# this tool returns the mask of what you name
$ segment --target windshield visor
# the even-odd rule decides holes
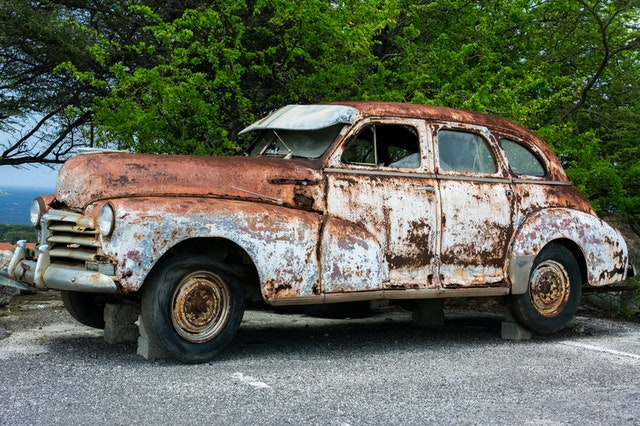
[[[316,130],[332,126],[336,124],[353,124],[358,116],[358,110],[352,107],[337,105],[288,105],[272,113],[242,130],[239,134],[260,130],[272,129],[291,130]]]

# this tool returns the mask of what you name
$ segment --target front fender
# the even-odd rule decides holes
[[[313,295],[313,289],[319,285],[319,269],[316,251],[321,217],[315,213],[273,205],[233,200],[206,198],[136,198],[111,200],[116,216],[116,226],[111,238],[103,240],[103,253],[117,261],[116,276],[122,288],[128,291],[136,291],[141,287],[147,275],[162,256],[178,243],[193,238],[222,238],[233,242],[246,251],[255,264],[262,286],[263,297],[270,298],[277,291],[309,296]]]
[[[579,247],[584,259],[587,275],[585,279],[588,285],[599,286],[621,281],[625,279],[628,257],[627,245],[620,233],[605,222],[591,214],[580,211],[564,208],[549,208],[537,211],[527,217],[518,228],[512,244],[508,271],[512,286],[512,294],[524,294],[527,290],[530,271],[535,258],[542,248],[553,241],[564,240],[569,240]]]
[[[383,263],[382,249],[374,236],[361,227],[351,222],[333,217],[328,217],[322,230],[321,260],[322,268],[322,291],[326,293],[335,293],[378,290],[383,288],[383,282],[388,280],[388,269]]]

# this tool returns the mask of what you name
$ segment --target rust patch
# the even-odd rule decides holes
[[[110,153],[80,155],[69,160],[60,171],[56,199],[44,198],[47,204],[66,211],[83,212],[84,218],[95,223],[101,207],[109,200],[117,215],[114,235],[102,239],[97,228],[84,240],[96,254],[88,263],[113,261],[117,266],[115,272],[123,291],[137,291],[154,264],[175,245],[191,239],[224,239],[240,247],[254,264],[260,280],[262,294],[267,300],[386,289],[447,289],[506,286],[506,267],[511,255],[533,258],[546,243],[560,240],[583,252],[589,283],[599,286],[624,277],[627,260],[625,241],[595,217],[587,200],[571,185],[549,147],[530,131],[512,122],[482,114],[437,107],[387,103],[342,103],[357,108],[362,121],[344,129],[321,159],[310,160],[263,157],[200,157],[141,155]],[[393,170],[388,162],[349,163],[340,161],[342,146],[360,126],[377,124],[414,128],[421,159],[416,167],[399,166]],[[483,134],[491,144],[498,168],[494,174],[440,170],[437,161],[437,129],[446,125]],[[522,178],[508,171],[502,149],[495,144],[501,135],[514,138],[546,159],[547,177]],[[74,223],[70,231],[78,234],[88,229],[84,223]],[[66,243],[65,249],[74,250],[76,245]]]
[[[313,197],[309,196],[306,192],[305,188],[300,187],[296,186],[294,192],[293,202],[295,206],[306,209],[311,209],[313,206],[315,201]]]
[[[78,155],[68,160],[60,170],[57,195],[58,200],[73,209],[80,209],[97,200],[154,196],[163,197],[208,197],[242,199],[261,202],[270,202],[274,199],[280,199],[283,204],[320,210],[323,191],[321,175],[317,162],[294,159],[286,160],[270,158],[234,157],[159,156],[155,155],[112,153]],[[296,188],[306,188],[306,191],[296,193]]]

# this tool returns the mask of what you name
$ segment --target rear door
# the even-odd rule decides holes
[[[437,177],[440,200],[441,234],[439,251],[440,255],[439,277],[443,287],[450,288],[488,286],[505,286],[506,266],[505,259],[512,235],[515,217],[515,198],[511,180],[497,148],[495,139],[485,127],[448,123],[434,125],[433,130],[437,162]]]

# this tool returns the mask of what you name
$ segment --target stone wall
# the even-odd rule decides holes
[[[11,287],[5,286],[0,285],[0,306],[5,306],[9,304],[13,298],[15,296],[19,294],[19,290],[15,288]],[[4,250],[0,250],[0,269],[6,269],[10,260],[12,255],[11,251]]]

